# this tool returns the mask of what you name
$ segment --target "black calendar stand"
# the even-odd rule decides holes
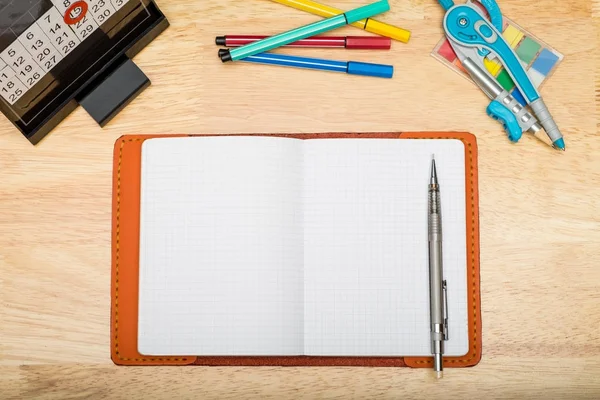
[[[37,144],[65,118],[80,105],[85,109],[100,126],[105,126],[113,117],[146,88],[150,85],[150,81],[140,69],[133,63],[132,58],[170,25],[168,21],[153,0],[0,0],[0,102],[0,110],[33,145]]]

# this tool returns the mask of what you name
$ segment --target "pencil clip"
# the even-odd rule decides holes
[[[448,312],[448,307],[447,286],[447,282],[445,279],[442,284],[443,294],[444,317],[443,330],[444,340],[449,340],[448,317],[449,313]]]

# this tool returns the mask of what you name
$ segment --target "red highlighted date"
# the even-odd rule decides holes
[[[74,3],[67,9],[65,13],[64,20],[68,25],[72,25],[76,24],[84,19],[88,11],[89,7],[86,1],[81,0]]]

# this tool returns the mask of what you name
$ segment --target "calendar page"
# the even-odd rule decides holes
[[[103,68],[120,53],[124,52],[133,45],[136,38],[152,27],[158,10],[152,0],[0,0],[0,99],[3,113],[26,134],[34,128],[33,124],[39,124],[57,109],[71,101],[89,80],[102,73]]]

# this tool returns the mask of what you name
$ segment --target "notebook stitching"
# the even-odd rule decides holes
[[[119,158],[117,174],[117,200],[116,233],[116,251],[115,274],[115,351],[118,358],[123,361],[150,362],[159,361],[190,361],[186,358],[173,358],[169,357],[155,358],[133,358],[121,357],[119,350],[118,315],[119,268],[119,253],[120,249],[119,242],[120,229],[121,175],[122,158],[123,148],[126,142],[137,142],[145,140],[137,137],[136,139],[123,139],[120,146],[119,153]],[[473,315],[474,319],[473,328],[473,352],[469,358],[456,360],[455,359],[447,360],[447,363],[467,363],[471,361],[476,357],[477,349],[477,313],[475,263],[475,210],[474,203],[473,168],[472,147],[471,143],[465,143],[464,139],[458,139],[468,146],[469,161],[470,167],[471,197],[471,216],[472,220],[471,239],[472,284],[473,306]],[[431,364],[433,360],[426,360],[424,361],[416,361],[415,364]],[[445,137],[435,137],[432,139],[448,139]]]
[[[162,361],[190,361],[186,358],[157,357],[149,358],[135,358],[121,357],[119,350],[119,333],[118,329],[119,307],[118,297],[119,291],[119,256],[120,248],[119,243],[120,231],[120,227],[121,183],[121,172],[123,148],[126,142],[138,142],[144,139],[130,139],[122,140],[119,151],[119,158],[117,174],[117,194],[116,227],[116,249],[115,272],[115,352],[117,356],[121,361],[149,362]]]

